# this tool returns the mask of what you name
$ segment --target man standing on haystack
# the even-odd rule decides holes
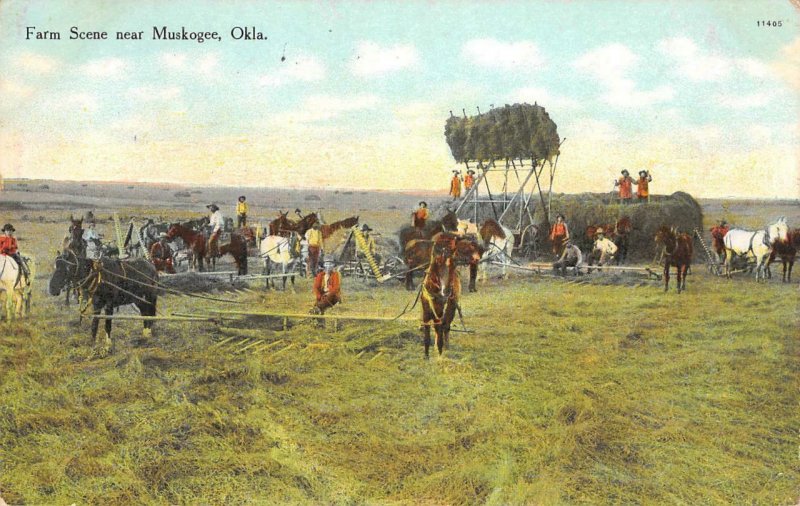
[[[652,182],[652,176],[645,170],[640,170],[639,173],[639,179],[635,183],[637,186],[637,196],[640,203],[649,203],[649,182]]]
[[[454,201],[461,197],[461,182],[460,171],[456,170],[453,170],[453,177],[451,178],[450,189],[449,193],[453,198]]]
[[[211,256],[217,256],[219,239],[224,228],[224,222],[225,220],[218,206],[214,204],[210,204],[206,206],[210,211],[209,226],[211,229],[211,233],[208,242],[208,254]]]
[[[619,196],[621,204],[628,204],[632,203],[633,195],[632,187],[635,181],[631,178],[628,170],[621,170],[622,177],[615,181],[614,186],[619,188]]]

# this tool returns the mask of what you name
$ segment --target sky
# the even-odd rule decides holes
[[[788,1],[558,1],[392,2],[120,1],[116,2],[3,0],[0,4],[0,174],[5,177],[166,182],[239,186],[370,188],[390,190],[446,190],[454,162],[444,138],[444,124],[450,113],[473,115],[507,103],[535,102],[547,108],[563,140],[554,185],[555,192],[609,191],[622,169],[652,171],[654,193],[686,191],[699,197],[800,198],[800,8]],[[154,26],[172,31],[218,32],[221,40],[153,40]],[[71,26],[80,32],[107,31],[109,40],[70,40]],[[235,26],[261,32],[267,40],[233,40]],[[141,40],[116,40],[116,31],[144,32]],[[61,40],[37,40],[36,32],[60,32]],[[781,26],[759,26],[759,22],[780,22]]]

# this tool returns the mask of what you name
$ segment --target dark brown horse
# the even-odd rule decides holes
[[[285,237],[290,237],[293,232],[297,233],[302,237],[308,229],[310,229],[318,220],[316,213],[311,213],[302,217],[298,222],[287,219],[288,212],[279,211],[279,217],[268,224],[268,229],[269,235],[273,235]]]
[[[773,245],[772,251],[767,262],[766,269],[768,277],[771,277],[770,265],[779,256],[783,265],[782,282],[791,282],[791,274],[796,255],[800,247],[800,228],[795,228],[787,233],[787,237],[785,241],[777,240]]]
[[[448,233],[443,233],[433,237],[429,264],[421,290],[422,321],[424,338],[425,355],[428,359],[431,342],[430,332],[432,326],[435,334],[435,341],[440,357],[448,343],[451,324],[458,309],[461,287],[456,267],[457,243],[458,237]]]
[[[206,238],[204,234],[190,229],[180,224],[172,224],[167,231],[167,238],[172,239],[176,237],[180,237],[185,242],[190,253],[189,265],[190,269],[195,269],[201,272],[205,271],[203,262],[207,254],[207,249]]]
[[[322,225],[321,229],[323,240],[327,239],[333,235],[336,232],[342,229],[348,228],[348,229],[358,224],[359,220],[359,216],[354,216],[326,225]]]
[[[686,289],[686,274],[691,264],[693,253],[693,243],[692,238],[689,234],[683,233],[679,233],[673,228],[662,225],[657,232],[655,236],[655,243],[664,245],[664,270],[665,292],[668,290],[670,266],[675,266],[677,271],[677,287],[678,293]]]
[[[458,227],[458,220],[456,214],[449,210],[441,220],[427,220],[423,228],[419,228],[411,226],[403,227],[399,232],[399,243],[402,250],[411,240],[429,240],[435,235],[442,232],[455,232]]]
[[[242,234],[235,232],[231,234],[230,243],[220,245],[218,249],[218,257],[219,257],[229,254],[233,257],[237,270],[237,275],[246,275],[248,270],[248,266],[247,262],[248,258],[248,243],[246,237]]]

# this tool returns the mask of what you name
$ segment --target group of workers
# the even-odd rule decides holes
[[[579,248],[570,241],[570,233],[563,214],[557,214],[555,223],[551,227],[549,238],[552,244],[552,250],[556,260],[553,264],[555,270],[565,273],[567,267],[573,267],[577,271],[583,263],[583,256]],[[594,233],[593,253],[599,254],[599,265],[605,265],[613,261],[618,251],[618,246],[608,237],[602,228],[597,228]]]
[[[475,185],[475,172],[471,169],[466,171],[466,175],[462,176],[460,170],[453,170],[453,175],[451,179],[449,195],[455,200],[459,199],[462,195],[462,182],[464,191],[467,192]]]
[[[619,199],[621,204],[629,204],[633,203],[633,185],[637,185],[637,190],[636,195],[639,203],[645,203],[649,202],[649,183],[652,182],[652,175],[646,170],[640,170],[638,174],[639,178],[635,180],[631,177],[628,170],[622,170],[620,178],[614,181],[614,185],[618,190]]]

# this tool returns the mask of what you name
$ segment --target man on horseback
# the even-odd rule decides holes
[[[96,223],[93,217],[88,222],[88,226],[83,235],[83,239],[86,244],[86,257],[92,260],[96,260],[100,259],[102,251],[102,246],[101,237],[96,230]]]
[[[326,258],[323,265],[324,269],[315,276],[313,287],[313,291],[316,301],[312,313],[324,314],[325,310],[335,305],[341,301],[341,280],[339,272],[334,269],[335,265],[333,258]]]
[[[212,229],[208,241],[208,247],[210,256],[216,256],[218,249],[218,245],[219,239],[224,228],[224,218],[218,206],[214,204],[210,204],[206,206],[211,212],[209,219],[209,227]]]
[[[17,239],[13,236],[15,229],[12,224],[8,223],[2,227],[0,238],[0,254],[9,256],[14,259],[20,268],[20,272],[23,277],[26,284],[29,282],[29,275],[30,275],[27,264],[19,253]]]
[[[166,272],[172,274],[176,273],[173,263],[173,253],[167,241],[168,239],[166,232],[159,235],[159,241],[153,244],[150,250],[151,261],[156,268],[157,272]]]
[[[425,201],[421,201],[417,210],[412,213],[412,226],[420,229],[424,228],[425,224],[428,219],[430,214]]]
[[[239,196],[236,208],[237,218],[237,228],[246,227],[247,221],[248,205],[246,202],[246,196]]]

